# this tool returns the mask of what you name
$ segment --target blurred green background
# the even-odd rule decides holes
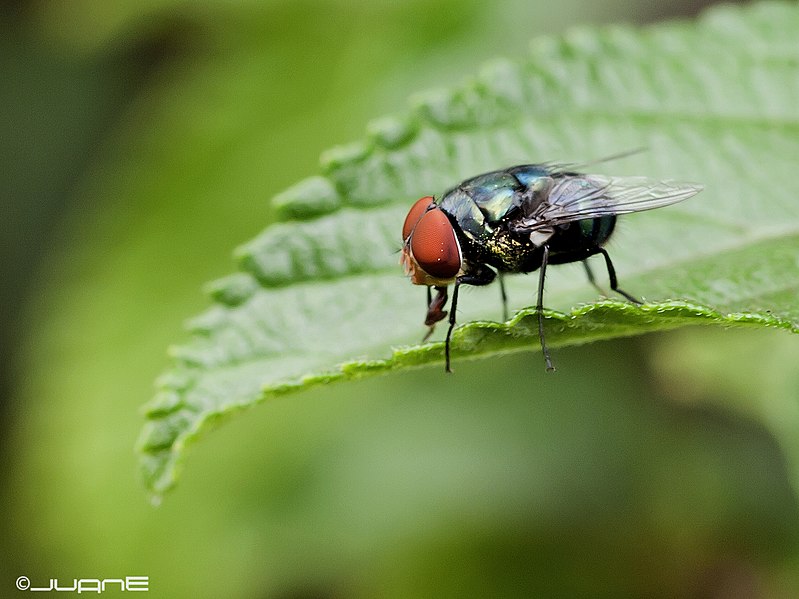
[[[19,1],[4,4],[0,56],[2,122],[0,194],[0,348],[2,549],[0,596],[20,596],[13,583],[22,574],[33,580],[150,576],[151,595],[161,597],[790,597],[799,585],[799,512],[796,495],[799,416],[799,347],[786,333],[691,330],[558,351],[558,376],[547,376],[531,353],[460,365],[456,376],[443,378],[439,367],[313,390],[275,401],[233,419],[190,451],[181,483],[154,509],[138,481],[133,446],[142,421],[137,409],[152,394],[152,381],[166,366],[165,347],[183,338],[182,322],[208,305],[200,286],[232,270],[231,250],[271,222],[270,196],[316,171],[319,152],[360,137],[369,119],[405,109],[407,96],[428,87],[456,84],[488,58],[521,56],[531,38],[577,24],[654,21],[698,14],[702,3],[565,0],[561,2],[332,0],[279,1],[75,0],[68,3]]]

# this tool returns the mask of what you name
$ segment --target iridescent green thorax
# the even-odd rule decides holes
[[[467,180],[444,194],[438,203],[441,209],[455,219],[463,233],[472,241],[481,242],[489,239],[499,224],[519,210],[526,193],[536,189],[536,183],[548,176],[547,170],[540,166],[528,165],[506,170],[492,172]]]

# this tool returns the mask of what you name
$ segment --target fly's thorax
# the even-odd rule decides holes
[[[462,231],[467,238],[478,243],[493,236],[494,232],[507,224],[522,218],[529,218],[549,196],[553,185],[553,180],[546,169],[540,165],[520,165],[509,169],[491,172],[466,180],[458,186],[447,191],[438,202],[438,206],[452,218],[454,226]]]
[[[502,226],[492,231],[491,235],[484,238],[478,243],[473,243],[465,254],[471,261],[484,263],[504,272],[529,272],[538,266],[530,267],[537,261],[540,266],[541,248],[530,241],[529,237],[513,233],[507,226]]]
[[[466,181],[445,193],[438,203],[439,207],[450,216],[456,229],[460,230],[470,240],[477,242],[489,238],[500,224],[519,211],[524,189],[516,178],[507,171],[496,171]]]
[[[512,167],[506,171],[513,176],[524,188],[532,189],[540,186],[540,182],[550,178],[551,174],[550,169],[543,165],[528,164],[530,165],[521,165]]]
[[[446,193],[438,203],[439,208],[449,217],[456,232],[470,242],[478,242],[491,234],[493,229],[487,220],[484,214],[466,191],[456,188]]]
[[[455,191],[466,196],[474,203],[484,216],[487,223],[492,224],[498,222],[509,214],[513,210],[518,207],[518,193],[524,189],[515,177],[507,171],[496,171],[473,178],[462,183]]]
[[[540,244],[535,244],[530,235],[517,233],[513,230],[514,214],[519,216],[519,211],[514,211],[495,222],[489,222],[484,213],[470,197],[464,197],[464,190],[457,189],[447,194],[439,204],[442,211],[448,214],[461,247],[464,261],[487,264],[504,272],[529,272],[535,268],[528,265],[537,260],[540,266]]]

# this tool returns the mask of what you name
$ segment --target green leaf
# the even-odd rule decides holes
[[[596,167],[610,174],[691,180],[705,184],[705,192],[677,206],[622,218],[609,249],[624,288],[646,300],[643,306],[597,298],[578,266],[566,265],[548,271],[547,337],[553,347],[694,324],[770,326],[799,330],[799,216],[795,159],[799,152],[799,7],[792,3],[762,3],[746,8],[722,7],[710,11],[696,23],[671,23],[640,30],[624,27],[573,31],[565,36],[535,40],[530,56],[516,61],[494,61],[463,87],[416,96],[407,114],[378,120],[367,127],[367,139],[323,154],[323,175],[308,179],[275,197],[274,205],[283,220],[237,250],[240,271],[208,287],[216,305],[190,323],[191,339],[170,351],[175,365],[158,381],[159,393],[145,408],[147,422],[139,443],[146,486],[157,496],[173,485],[184,448],[214,421],[265,399],[316,384],[442,361],[442,341],[417,345],[424,332],[425,292],[404,279],[398,264],[399,232],[408,207],[420,196],[438,193],[467,176],[516,163],[553,161],[582,162],[645,146],[647,151]],[[459,303],[459,326],[453,337],[454,368],[469,368],[462,359],[539,347],[534,310],[521,308],[508,323],[497,323],[501,310],[497,288],[464,289]],[[517,275],[508,284],[511,306],[518,308],[532,304],[537,278]],[[537,354],[529,367],[544,368]]]

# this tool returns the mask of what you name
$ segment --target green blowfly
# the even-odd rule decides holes
[[[404,221],[401,263],[413,283],[427,286],[427,311],[425,323],[429,327],[428,338],[436,323],[447,317],[448,286],[454,284],[445,345],[446,371],[450,372],[450,339],[455,324],[459,289],[462,284],[485,286],[499,276],[503,307],[507,300],[501,276],[505,273],[528,273],[539,270],[537,302],[539,336],[547,370],[554,370],[544,333],[543,300],[546,270],[549,265],[583,261],[589,281],[599,288],[586,259],[600,253],[605,261],[611,289],[632,302],[641,302],[620,288],[612,261],[604,246],[612,235],[618,215],[664,207],[690,198],[702,190],[702,186],[694,183],[652,179],[644,177],[613,177],[575,172],[573,166],[554,164],[529,164],[493,171],[466,180],[437,197],[425,196],[414,203]]]

